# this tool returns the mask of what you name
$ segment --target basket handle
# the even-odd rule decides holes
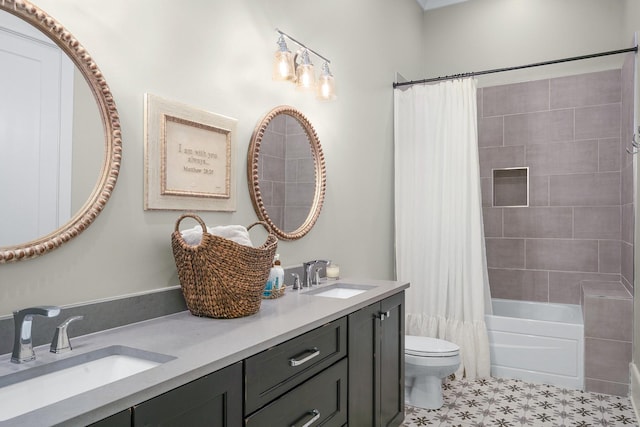
[[[205,233],[207,232],[207,228],[203,220],[197,215],[193,213],[185,213],[180,216],[176,222],[175,227],[175,232],[179,231],[179,226],[182,220],[188,217],[191,218],[195,219],[201,226],[204,234]]]
[[[269,234],[273,234],[272,230],[268,223],[267,223],[263,221],[258,221],[254,223],[248,226],[247,225],[247,230],[249,230],[256,225],[260,224],[261,225],[266,229]]]

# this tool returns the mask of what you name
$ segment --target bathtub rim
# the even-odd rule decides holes
[[[579,304],[574,304],[551,302],[520,300],[501,298],[491,298],[492,306],[492,313],[485,313],[485,323],[487,315],[500,318],[506,318],[553,323],[559,323],[573,325],[584,325],[584,318],[582,306]],[[561,308],[568,309],[572,314],[572,319],[566,320],[541,319],[537,318],[532,319],[528,317],[513,316],[501,314],[495,314],[493,302],[496,301],[500,304],[505,303],[509,303],[521,305],[529,307],[534,306],[538,306],[555,309],[556,308]]]

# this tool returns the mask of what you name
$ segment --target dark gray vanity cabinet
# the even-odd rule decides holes
[[[242,361],[198,379],[133,407],[132,425],[136,427],[143,426],[189,426],[242,427]]]
[[[349,335],[348,356],[349,364],[349,425],[358,426],[399,426],[404,418],[404,291],[348,315]]]
[[[90,427],[131,427],[132,417],[132,409],[130,408],[99,421],[90,425]]]
[[[359,427],[397,427],[404,420],[404,291],[394,295],[281,343],[227,367],[144,402],[95,424],[96,427],[153,426],[205,426],[248,427],[309,426],[338,427],[350,426]]]

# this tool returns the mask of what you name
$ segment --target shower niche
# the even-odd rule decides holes
[[[493,207],[529,207],[529,167],[518,167],[516,168],[508,168],[492,169]]]

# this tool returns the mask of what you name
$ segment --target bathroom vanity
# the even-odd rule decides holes
[[[184,312],[81,337],[71,338],[74,350],[62,356],[49,353],[48,346],[36,348],[37,361],[21,365],[11,364],[8,360],[0,362],[0,385],[4,376],[109,347],[121,346],[168,357],[152,368],[5,421],[0,421],[0,426],[41,424],[115,426],[172,425],[267,426],[291,425],[360,426],[399,426],[404,418],[404,292],[409,283],[384,281],[340,281],[346,287],[340,289],[329,283],[308,291],[289,291],[282,298],[263,301],[260,311],[255,315],[237,319],[216,319],[200,318]]]

